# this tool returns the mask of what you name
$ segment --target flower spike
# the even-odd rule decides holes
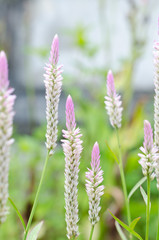
[[[156,161],[157,160],[159,156],[157,152],[157,146],[156,148],[153,144],[153,134],[152,130],[151,125],[146,119],[144,122],[144,138],[143,147],[140,147],[140,149],[142,153],[139,153],[138,155],[140,158],[139,163],[142,167],[142,171],[145,176],[146,176],[150,175],[151,179],[152,180],[153,180],[155,176],[154,169],[155,171]]]
[[[153,49],[154,47],[154,53],[153,51],[154,58],[153,63],[154,61],[154,81],[155,89],[154,106],[154,135],[155,145],[157,148],[159,154],[159,41],[155,41],[154,44]],[[156,161],[155,172],[156,173],[157,185],[158,191],[159,189],[159,157]],[[158,36],[159,34],[159,17],[158,19]]]
[[[46,66],[45,69],[46,73],[44,75],[45,79],[44,81],[46,89],[46,117],[47,121],[46,142],[46,146],[48,150],[50,155],[52,155],[56,146],[57,136],[58,112],[59,98],[60,98],[62,83],[62,79],[63,79],[61,75],[62,71],[62,66],[57,66],[59,54],[59,42],[58,37],[56,34],[55,36],[52,43],[49,62]]]
[[[108,72],[107,79],[107,96],[105,96],[105,107],[110,118],[110,122],[113,127],[116,128],[120,128],[121,126],[122,114],[123,108],[121,107],[122,103],[120,99],[121,99],[121,96],[116,93],[114,82],[114,78],[112,73],[111,70]]]
[[[99,220],[99,213],[101,208],[100,205],[100,201],[101,197],[104,193],[104,187],[103,185],[99,185],[103,182],[103,171],[101,170],[100,163],[100,157],[99,146],[97,142],[96,142],[93,147],[91,159],[91,169],[88,168],[88,172],[86,172],[86,189],[89,200],[89,220],[93,227]]]
[[[6,55],[2,50],[0,53],[0,187],[0,223],[4,222],[8,213],[8,207],[6,206],[8,198],[8,174],[9,170],[10,154],[10,145],[15,141],[12,139],[13,125],[13,118],[14,114],[13,107],[16,96],[11,93],[15,90],[11,88],[9,88],[8,71],[8,65]]]
[[[62,145],[65,156],[65,205],[66,213],[65,218],[67,226],[67,235],[68,239],[73,239],[77,237],[78,237],[79,233],[78,229],[78,225],[77,225],[79,220],[78,213],[78,202],[77,198],[78,190],[77,188],[78,184],[78,176],[80,160],[80,155],[82,151],[82,144],[80,130],[79,128],[76,128],[75,116],[74,111],[74,107],[72,99],[70,95],[69,95],[66,102],[66,124],[67,130],[62,130],[64,139],[62,141]]]

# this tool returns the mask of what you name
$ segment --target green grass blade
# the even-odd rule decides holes
[[[127,239],[125,235],[126,234],[124,234],[122,229],[117,221],[115,221],[115,225],[118,232],[122,240],[127,240]]]
[[[138,188],[146,181],[147,177],[143,177],[140,181],[138,181],[136,185],[133,187],[128,196],[128,199],[132,198],[131,197]]]
[[[11,198],[9,197],[8,199],[15,210],[24,228],[24,230],[26,230],[26,226],[23,218],[15,204]]]
[[[140,186],[140,191],[144,201],[147,206],[147,195],[143,188]]]
[[[144,189],[140,186],[140,191],[144,201],[147,206],[147,195]],[[151,201],[150,203],[150,210],[151,208]]]
[[[133,231],[135,227],[138,222],[141,218],[142,217],[137,217],[139,218],[136,218],[131,222],[130,227]]]
[[[125,229],[130,233],[136,237],[137,239],[142,240],[144,239],[137,233],[124,223],[119,219],[109,210],[110,213],[115,220]]]

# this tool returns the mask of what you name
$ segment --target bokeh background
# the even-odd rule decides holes
[[[83,151],[81,159],[79,178],[79,211],[80,219],[79,223],[80,235],[79,240],[88,239],[90,231],[90,224],[88,220],[88,200],[85,188],[85,172],[90,163],[92,147],[95,141],[99,142],[101,153],[101,163],[104,174],[105,193],[101,202],[102,207],[100,223],[95,227],[94,240],[115,240],[120,239],[116,231],[113,220],[107,210],[109,208],[117,216],[126,222],[126,214],[118,167],[115,162],[111,153],[106,145],[106,141],[117,155],[118,151],[115,134],[109,123],[104,104],[104,97],[106,93],[106,76],[109,69],[113,71],[115,78],[115,83],[118,90],[122,95],[124,109],[123,116],[123,126],[120,132],[120,137],[128,191],[142,178],[141,168],[138,163],[138,152],[143,140],[143,120],[147,119],[153,124],[153,101],[154,95],[153,72],[153,41],[159,39],[158,29],[159,1],[153,0],[83,0],[78,1],[68,0],[0,0],[0,50],[5,50],[7,54],[9,63],[9,79],[17,97],[15,107],[16,114],[14,120],[14,134],[15,142],[12,148],[9,179],[9,186],[10,196],[18,207],[26,222],[29,216],[46,153],[45,140],[46,123],[45,118],[45,109],[44,66],[47,61],[53,36],[58,33],[60,42],[60,63],[64,65],[63,82],[63,88],[59,108],[59,127],[58,145],[55,153],[50,162],[40,196],[39,204],[35,215],[33,225],[44,219],[44,225],[40,236],[40,240],[66,240],[64,197],[64,167],[65,163],[60,141],[62,137],[61,131],[65,126],[65,102],[67,95],[71,94],[74,101],[77,121],[83,135]],[[22,239],[23,232],[22,227],[14,211],[10,205],[10,214],[7,220],[0,228],[0,239]],[[132,197],[130,202],[132,219],[141,216],[141,220],[135,229],[144,237],[145,225],[145,205],[139,190]],[[150,240],[155,239],[157,220],[157,194],[156,183],[154,180],[151,185],[152,199],[150,230]]]

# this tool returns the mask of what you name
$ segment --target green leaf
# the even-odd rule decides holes
[[[140,191],[144,200],[145,204],[147,205],[147,195],[143,188],[140,186]],[[151,201],[150,203],[150,210],[151,208]]]
[[[127,239],[125,235],[126,234],[124,234],[122,229],[117,221],[115,221],[115,225],[118,232],[122,240],[127,240]]]
[[[131,222],[130,227],[133,231],[135,227],[138,222],[141,218],[142,217],[137,217],[139,218],[136,218]]]
[[[34,227],[28,235],[27,240],[37,240],[38,235],[41,228],[43,224],[43,221],[42,221]]]
[[[131,197],[138,188],[146,181],[147,177],[143,177],[140,181],[138,181],[136,185],[133,187],[128,196],[128,199],[132,198]]]
[[[112,150],[109,145],[107,141],[105,141],[107,147],[111,153],[116,162],[119,164],[119,161],[116,155]]]
[[[140,191],[146,205],[147,205],[147,195],[143,188],[140,186]]]
[[[23,218],[15,204],[11,198],[9,197],[8,199],[15,210],[24,228],[24,230],[26,230],[26,226]]]
[[[130,233],[136,237],[137,239],[142,240],[144,239],[137,233],[124,223],[119,219],[109,210],[110,213],[115,220],[125,229]]]

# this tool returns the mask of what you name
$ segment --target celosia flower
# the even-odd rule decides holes
[[[82,151],[82,142],[80,139],[81,136],[79,128],[76,128],[74,109],[74,105],[71,96],[68,96],[66,103],[66,124],[67,130],[62,130],[63,134],[64,140],[62,140],[62,145],[65,156],[65,205],[66,213],[65,218],[67,226],[67,235],[68,239],[73,239],[79,235],[78,229],[78,225],[77,224],[79,220],[78,215],[78,202],[77,198],[78,192],[77,185],[78,187],[78,176],[80,160],[80,155]]]
[[[96,142],[93,147],[91,161],[91,169],[88,168],[88,172],[86,172],[86,189],[89,199],[89,220],[93,226],[99,221],[99,213],[101,208],[100,206],[100,202],[101,196],[104,194],[103,189],[104,191],[104,187],[103,185],[99,185],[102,183],[103,179],[103,171],[101,170],[100,163],[100,157],[99,146],[97,142]]]
[[[154,50],[155,48],[154,55],[154,81],[155,89],[154,106],[154,132],[155,144],[158,148],[159,146],[159,42],[155,42],[154,45]]]
[[[145,176],[149,176],[148,175],[152,178],[150,179],[153,180],[155,176],[154,169],[156,165],[156,161],[158,157],[157,149],[158,148],[154,146],[153,141],[153,132],[151,126],[151,125],[146,119],[144,122],[144,140],[143,145],[140,149],[142,153],[139,153],[138,155],[141,159],[140,158],[139,163],[142,167],[142,171]]]
[[[46,69],[46,74],[44,74],[45,79],[44,81],[46,89],[46,117],[47,121],[46,142],[46,146],[49,151],[49,154],[52,155],[56,146],[57,137],[58,129],[57,131],[58,117],[58,109],[60,94],[61,94],[62,78],[61,74],[62,72],[62,65],[58,66],[57,66],[59,54],[59,42],[58,37],[56,34],[55,36],[52,43],[49,62],[50,63],[46,64],[45,71]]]
[[[105,107],[110,118],[110,122],[113,127],[116,128],[120,128],[121,126],[122,114],[123,108],[121,107],[122,103],[121,100],[121,96],[117,94],[115,89],[114,82],[114,78],[112,73],[111,70],[108,72],[107,79],[107,96],[105,96]]]
[[[13,88],[9,88],[8,71],[8,66],[7,59],[5,54],[2,50],[0,53],[0,223],[1,223],[5,221],[8,210],[7,206],[6,206],[8,198],[8,176],[10,157],[10,146],[13,142],[13,139],[11,138],[13,129],[13,118],[14,114],[13,109],[14,102],[16,97],[11,93],[15,90]]]
[[[159,41],[155,41],[154,44],[154,81],[155,89],[154,106],[154,131],[155,145],[157,148],[159,153]],[[157,185],[158,191],[159,189],[159,157],[156,161],[155,172],[156,173]],[[159,25],[159,18],[158,20],[158,27]]]

